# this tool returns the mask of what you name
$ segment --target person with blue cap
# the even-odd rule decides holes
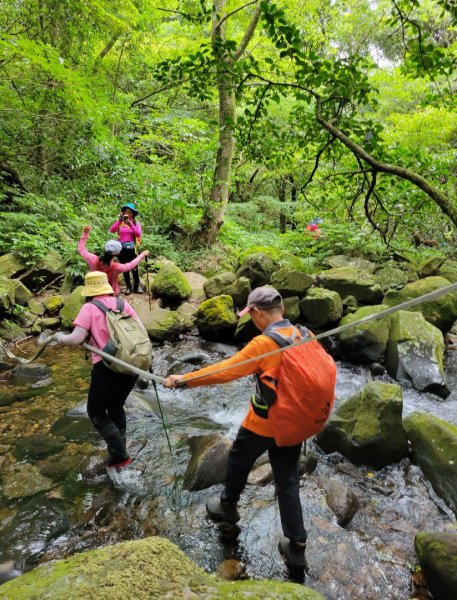
[[[137,257],[137,249],[141,241],[142,231],[140,223],[135,219],[139,212],[133,203],[127,203],[122,206],[120,215],[117,220],[110,226],[109,232],[118,234],[118,239],[121,244],[121,250],[119,254],[119,262],[122,264],[129,263]],[[133,291],[136,293],[143,293],[143,289],[140,283],[138,268],[136,267],[132,269],[133,281]],[[130,275],[130,270],[123,273],[126,287],[125,291],[125,295],[129,295],[132,291]]]
[[[137,269],[137,265],[150,254],[148,250],[142,252],[132,260],[122,264],[115,259],[120,255],[122,248],[122,243],[116,240],[108,240],[105,245],[103,254],[99,256],[90,252],[86,248],[86,244],[91,228],[90,224],[83,227],[83,232],[79,241],[77,250],[88,266],[89,271],[100,271],[106,273],[109,284],[113,289],[113,291],[116,296],[120,294],[120,288],[118,280],[119,273],[128,274],[130,270]]]

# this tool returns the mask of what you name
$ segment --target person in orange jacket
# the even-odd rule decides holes
[[[208,498],[205,508],[212,519],[236,523],[240,518],[237,505],[251,469],[257,459],[263,452],[268,451],[276,485],[283,535],[279,542],[279,549],[289,566],[301,570],[305,565],[304,553],[307,539],[299,493],[298,461],[303,443],[292,446],[280,447],[276,445],[268,418],[268,408],[262,396],[268,392],[258,379],[256,393],[251,402],[247,413],[229,453],[225,485],[221,495]],[[260,374],[280,364],[281,352],[267,356],[263,355],[277,349],[278,345],[269,336],[261,334],[252,339],[245,347],[230,358],[210,366],[182,375],[169,375],[164,384],[166,388],[183,387],[194,387],[228,382],[252,374]],[[254,325],[262,332],[266,332],[270,326],[285,336],[293,335],[294,326],[283,317],[284,309],[282,298],[276,289],[264,286],[254,289],[248,296],[247,306],[239,312],[239,316],[249,313]]]

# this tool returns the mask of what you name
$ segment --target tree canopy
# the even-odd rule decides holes
[[[231,0],[168,0],[157,4],[142,0],[61,0],[24,0],[19,3],[3,3],[0,13],[0,205],[6,215],[0,253],[16,247],[31,257],[40,255],[49,244],[70,259],[69,241],[76,237],[84,221],[94,222],[101,236],[121,203],[133,201],[139,204],[150,249],[172,256],[181,248],[196,252],[221,240],[237,245],[257,234],[312,253],[319,243],[301,244],[299,240],[311,218],[320,217],[334,237],[327,239],[329,253],[342,243],[340,227],[355,231],[358,236],[376,237],[385,248],[402,248],[419,239],[434,238],[451,253],[457,224],[456,189],[456,118],[457,4],[442,0],[346,0],[294,0],[285,5],[267,0],[253,0],[242,3]]]

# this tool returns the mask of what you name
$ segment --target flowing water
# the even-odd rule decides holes
[[[218,431],[233,439],[244,416],[253,385],[247,378],[224,385],[186,390],[167,390],[158,385],[160,406],[153,387],[134,390],[128,402],[128,436],[142,468],[124,471],[109,482],[103,476],[86,479],[81,466],[94,454],[103,455],[103,447],[84,414],[84,403],[89,377],[89,365],[79,349],[49,347],[40,361],[51,368],[51,379],[36,387],[0,383],[0,466],[2,493],[0,504],[0,582],[48,560],[123,540],[161,534],[177,544],[194,562],[213,573],[224,559],[234,558],[242,562],[247,578],[287,580],[290,576],[277,550],[280,522],[273,484],[247,487],[240,502],[240,526],[217,525],[206,518],[205,497],[220,491],[221,486],[191,492],[183,489],[183,478],[190,456],[187,438]],[[388,598],[409,599],[411,591],[411,570],[415,562],[414,534],[421,529],[455,531],[455,517],[408,459],[378,471],[352,465],[339,455],[324,456],[310,441],[307,449],[318,457],[316,470],[302,479],[301,497],[308,534],[306,583],[328,599]],[[158,375],[193,370],[195,364],[215,362],[233,353],[236,348],[189,337],[173,346],[167,344],[155,351],[154,372]],[[446,368],[451,395],[445,400],[404,387],[404,415],[415,410],[426,411],[457,425],[457,353],[449,353]],[[348,485],[358,496],[359,509],[347,528],[339,526],[318,483],[319,476]],[[342,363],[338,364],[337,405],[372,379],[367,369]],[[37,453],[37,447],[48,438],[59,443],[48,452]],[[170,452],[160,413],[162,407],[172,448]],[[32,451],[20,445],[29,438],[35,443]],[[24,352],[31,356],[37,347],[22,345]],[[61,419],[67,413],[71,427]],[[391,381],[386,375],[378,379]]]

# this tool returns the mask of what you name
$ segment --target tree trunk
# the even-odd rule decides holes
[[[230,14],[222,17],[222,13],[225,9],[227,0],[214,0],[213,7],[212,40],[214,54],[219,57],[218,74],[219,116],[219,135],[216,162],[213,178],[213,184],[208,204],[201,218],[198,229],[194,237],[195,242],[200,245],[211,246],[215,241],[222,223],[229,194],[229,186],[235,141],[234,132],[236,121],[235,83],[232,76],[233,66],[241,57],[253,35],[260,16],[260,6],[257,5],[236,52],[232,55],[227,53],[225,46],[225,37],[226,21]]]

